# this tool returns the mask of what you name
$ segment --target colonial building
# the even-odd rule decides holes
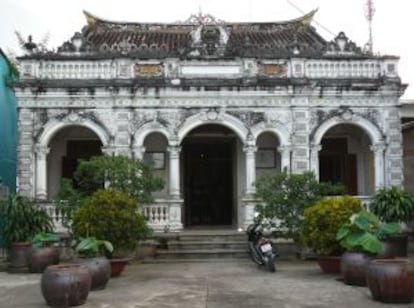
[[[166,178],[166,188],[157,194],[155,204],[146,206],[145,212],[154,228],[176,230],[195,225],[226,225],[243,228],[251,221],[254,203],[254,182],[257,177],[286,169],[294,174],[312,169],[320,180],[344,184],[350,194],[369,197],[378,187],[403,184],[402,144],[399,98],[405,90],[397,71],[398,57],[373,55],[357,46],[341,32],[333,41],[326,41],[311,24],[314,12],[293,20],[281,22],[230,23],[199,14],[181,23],[139,23],[107,21],[85,12],[87,25],[55,51],[42,52],[31,46],[28,54],[20,58],[22,77],[16,88],[19,104],[18,180],[21,193],[43,200],[51,200],[57,195],[61,177],[71,177],[78,159],[103,154],[121,154],[149,160],[154,163],[155,173]]]

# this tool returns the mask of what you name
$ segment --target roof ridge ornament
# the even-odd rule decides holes
[[[359,47],[345,35],[345,33],[341,31],[332,41],[327,44],[327,48],[326,53],[328,55],[359,55],[363,54],[360,47]]]
[[[224,20],[218,19],[213,16],[214,15],[208,14],[204,14],[200,11],[196,14],[191,14],[189,18],[188,18],[184,21],[178,21],[177,24],[181,24],[202,25],[215,25],[224,24],[225,22]]]

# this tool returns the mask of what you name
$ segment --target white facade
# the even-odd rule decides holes
[[[222,59],[142,59],[127,57],[89,59],[79,52],[72,57],[43,57],[29,56],[21,58],[22,79],[16,87],[19,104],[19,190],[26,195],[43,200],[51,200],[56,196],[63,171],[62,162],[68,155],[68,141],[98,141],[104,154],[127,155],[142,159],[146,153],[165,153],[165,162],[154,172],[166,179],[166,188],[155,195],[156,204],[145,206],[145,212],[154,228],[161,230],[167,226],[171,230],[179,230],[189,225],[211,222],[190,214],[201,209],[192,208],[187,201],[198,202],[192,192],[188,161],[197,164],[190,156],[197,147],[223,145],[223,154],[230,171],[228,193],[230,219],[225,224],[243,228],[251,222],[254,205],[254,181],[259,176],[281,171],[286,168],[289,172],[298,173],[309,170],[326,179],[336,178],[348,181],[350,193],[361,196],[371,195],[380,186],[399,185],[403,182],[402,143],[399,97],[405,89],[398,78],[396,57],[363,57],[340,49],[336,53],[331,51],[319,58],[302,57],[300,53],[283,58],[266,59],[246,58]],[[283,69],[284,74],[275,78],[261,71],[265,67]],[[332,166],[339,165],[338,170],[331,172]],[[145,69],[147,76],[137,76]],[[268,83],[260,83],[261,78],[267,79]],[[337,144],[344,148],[335,150]]]

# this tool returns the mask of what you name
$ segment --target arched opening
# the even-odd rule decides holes
[[[256,140],[257,151],[256,154],[256,178],[263,176],[273,174],[281,171],[281,158],[278,148],[280,144],[278,137],[274,133],[270,132],[264,132],[260,134]]]
[[[144,161],[152,166],[154,175],[165,179],[165,183],[164,188],[160,191],[154,192],[154,198],[164,198],[168,197],[168,190],[169,184],[168,182],[169,176],[168,172],[169,168],[167,156],[168,139],[161,133],[159,132],[153,132],[146,135],[143,143],[145,150],[143,157]]]
[[[220,226],[229,226],[237,224],[237,208],[236,204],[239,179],[237,171],[238,162],[242,154],[242,148],[240,140],[234,132],[227,127],[215,124],[206,124],[195,128],[186,135],[182,143],[182,155],[183,161],[182,168],[185,206],[184,210],[185,224],[187,226],[213,225]]]
[[[370,139],[366,132],[358,126],[351,124],[338,124],[329,129],[323,136],[321,143],[321,149],[319,153],[319,178],[321,182],[329,182],[333,184],[340,184],[344,186],[347,193],[351,195],[370,195],[374,192],[375,182],[374,156],[370,148]]]
[[[49,144],[50,151],[48,156],[47,169],[47,179],[48,195],[50,199],[55,198],[59,191],[60,187],[61,178],[68,178],[73,180],[73,175],[81,159],[89,159],[94,156],[102,155],[102,143],[97,134],[89,128],[82,126],[68,126],[59,130],[52,138]]]

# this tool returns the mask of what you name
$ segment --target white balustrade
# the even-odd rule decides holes
[[[143,213],[148,222],[149,226],[156,231],[164,231],[165,228],[168,228],[170,219],[169,216],[169,206],[168,201],[162,200],[156,200],[155,204],[147,205],[143,205]]]
[[[49,61],[42,63],[38,70],[38,76],[32,76],[48,79],[108,79],[112,78],[113,73],[116,68],[110,62],[106,61],[99,62],[75,61],[71,62],[67,61]]]
[[[306,61],[305,68],[305,75],[310,78],[377,78],[385,73],[381,69],[381,60],[356,60],[350,62],[348,58],[347,61],[333,60],[312,60]]]
[[[41,202],[43,203],[38,203],[39,206],[44,208],[49,215],[52,219],[54,228],[54,232],[64,233],[68,232],[67,228],[63,226],[63,216],[61,212],[56,206],[55,204],[51,203],[45,203]]]
[[[397,60],[367,59],[353,60],[348,58],[343,60],[339,59],[320,59],[300,60],[296,59],[283,61],[281,58],[280,61],[286,63],[289,67],[288,71],[290,72],[288,77],[292,77],[292,67],[295,65],[303,65],[304,69],[303,73],[306,78],[325,78],[329,79],[342,78],[377,78],[380,76],[389,75],[387,63],[391,63],[396,66],[398,61]],[[75,60],[71,61],[47,60],[39,63],[27,62],[23,59],[21,65],[24,67],[28,65],[28,74],[22,74],[26,78],[66,79],[110,79],[115,77],[120,74],[118,67],[120,63],[124,66],[129,65],[133,66],[134,62],[128,63],[104,60],[100,61]],[[223,69],[227,68],[223,65]]]

